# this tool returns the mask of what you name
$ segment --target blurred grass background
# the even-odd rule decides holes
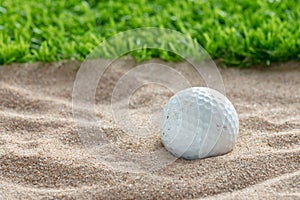
[[[122,31],[143,27],[157,27],[174,29],[189,37],[195,38],[207,51],[215,59],[219,59],[223,64],[247,67],[258,63],[269,64],[276,61],[284,61],[294,59],[300,59],[300,0],[190,0],[174,1],[156,0],[150,1],[142,0],[138,1],[134,0],[121,1],[77,0],[0,0],[0,64],[6,64],[14,62],[28,62],[39,61],[48,62],[66,59],[73,59],[82,61],[101,41]],[[165,60],[173,60],[174,54],[161,54],[157,51],[149,49],[145,51],[132,52],[132,56],[138,60],[159,57]]]

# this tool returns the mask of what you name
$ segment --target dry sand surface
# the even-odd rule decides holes
[[[39,199],[43,198],[60,199],[184,199],[192,198],[225,199],[300,199],[300,62],[293,62],[274,64],[270,69],[220,69],[223,77],[227,95],[236,108],[240,119],[240,133],[234,150],[226,155],[191,161],[180,159],[164,168],[152,173],[135,173],[118,171],[103,164],[87,152],[81,142],[72,114],[72,88],[79,63],[72,62],[49,64],[16,64],[0,67],[0,199]],[[96,100],[96,112],[103,129],[119,147],[125,151],[141,152],[154,151],[162,147],[159,137],[159,132],[155,131],[149,136],[138,141],[122,131],[122,127],[113,124],[110,120],[110,95],[116,82],[125,71],[131,68],[133,62],[129,60],[114,62],[110,75],[106,75],[98,86]],[[167,90],[156,85],[150,85],[137,91],[131,99],[129,109],[138,124],[139,120],[147,122],[147,112],[154,104],[162,107],[172,94]],[[178,69],[188,65],[183,63],[166,63]],[[150,62],[164,63],[157,59]],[[124,136],[115,137],[116,133]],[[192,73],[186,75],[192,77]],[[123,137],[121,142],[117,140]]]

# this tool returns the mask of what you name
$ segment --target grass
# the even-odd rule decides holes
[[[69,59],[83,60],[101,41],[122,31],[143,27],[162,27],[176,30],[189,37],[196,39],[207,51],[213,58],[221,60],[223,64],[242,66],[249,66],[260,63],[268,64],[277,61],[284,61],[294,59],[300,59],[300,4],[298,0],[209,0],[172,1],[158,0],[150,1],[142,0],[138,1],[132,0],[123,1],[71,0],[66,1],[54,0],[0,0],[0,64],[6,64],[14,62],[28,62],[39,61],[48,62]],[[131,53],[138,60],[148,59],[152,57],[159,57],[165,60],[173,60],[178,58],[172,54],[153,49],[145,49]],[[167,36],[162,36],[161,40],[165,40]]]

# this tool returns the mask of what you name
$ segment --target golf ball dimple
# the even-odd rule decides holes
[[[215,90],[205,87],[193,87],[181,91],[175,94],[168,102],[165,106],[162,114],[161,123],[161,138],[164,145],[167,150],[177,157],[182,157],[186,159],[194,159],[220,155],[227,153],[232,150],[237,139],[239,126],[238,116],[234,107],[227,97]]]

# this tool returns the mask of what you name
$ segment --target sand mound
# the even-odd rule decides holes
[[[300,199],[300,62],[277,64],[268,69],[221,69],[228,98],[234,103],[240,118],[240,134],[234,150],[227,155],[192,161],[180,159],[166,167],[151,174],[122,172],[110,168],[101,163],[93,156],[88,154],[81,142],[72,114],[72,88],[79,63],[68,63],[40,64],[40,63],[4,66],[0,68],[0,198],[16,199],[39,198],[45,197],[75,199],[97,198],[160,199],[202,198],[215,199],[274,199],[279,198]],[[132,65],[132,61],[119,61],[114,63],[113,73],[105,77],[97,89],[96,104],[97,117],[103,121],[102,128],[113,142],[119,143],[121,149],[136,152],[150,152],[162,146],[157,132],[145,139],[132,139],[120,128],[109,122],[110,96],[117,81]],[[136,121],[147,118],[147,112],[156,103],[160,109],[172,94],[168,91],[155,85],[142,87],[131,100],[129,108]],[[187,65],[183,63],[172,64],[176,69]],[[163,63],[157,60],[151,61]]]

